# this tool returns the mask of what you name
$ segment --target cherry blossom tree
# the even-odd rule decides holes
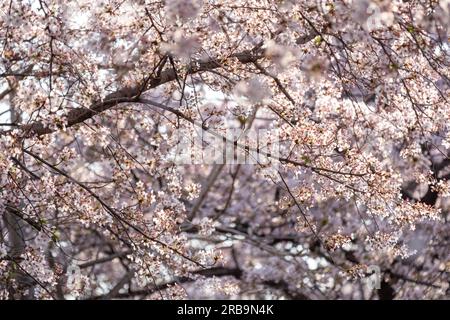
[[[0,299],[133,299],[238,298],[249,299],[444,299],[449,297],[450,249],[449,203],[450,189],[450,1],[320,0],[96,0],[4,0],[0,4]],[[212,147],[220,157],[211,156]]]

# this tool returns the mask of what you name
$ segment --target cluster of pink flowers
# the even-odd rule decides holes
[[[450,69],[450,1],[251,0],[71,1],[42,0],[38,2],[8,1],[0,2],[0,299],[21,298],[58,299],[120,298],[177,299],[202,297],[237,298],[385,299],[426,297],[436,299],[448,297],[450,161]],[[367,269],[375,266],[386,291],[360,290],[359,284],[368,277]],[[207,157],[212,150],[232,150],[225,163]],[[181,162],[177,154],[188,150]]]

